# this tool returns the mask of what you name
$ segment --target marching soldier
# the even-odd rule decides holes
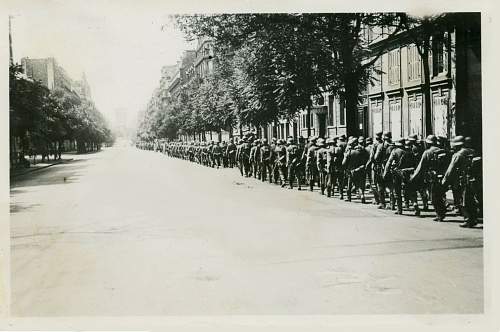
[[[286,150],[285,143],[283,139],[279,139],[277,143],[276,150],[275,149],[276,159],[276,167],[278,170],[281,187],[285,187],[286,185],[286,171],[287,173],[286,166],[287,166],[286,161]]]
[[[294,144],[294,140],[290,137],[287,141],[286,153],[287,171],[289,186],[290,189],[293,189],[293,185],[296,178],[299,190],[301,190],[301,181],[300,174],[298,168],[300,161],[299,154],[299,150],[298,146]]]
[[[392,136],[391,132],[387,132],[383,134],[383,142],[377,144],[375,154],[373,158],[374,166],[376,174],[377,194],[378,192],[379,202],[380,202],[378,208],[381,209],[386,209],[386,202],[385,198],[386,192],[386,183],[388,179],[383,177],[384,173],[384,168],[389,156],[392,149],[391,146],[391,140]],[[392,198],[391,196],[391,204],[392,202]]]
[[[317,141],[316,159],[318,173],[318,177],[321,196],[325,194],[325,190],[327,186],[327,176],[328,172],[327,165],[327,158],[328,150],[325,145],[325,141],[323,138],[319,138]]]
[[[226,154],[228,162],[228,167],[232,168],[235,166],[236,160],[236,152],[237,148],[234,142],[234,140],[235,139],[231,138],[227,146],[226,150]]]
[[[365,204],[365,195],[366,173],[365,168],[369,158],[368,152],[364,148],[359,142],[357,138],[352,138],[350,142],[349,141],[350,149],[345,154],[342,165],[345,170],[348,182],[347,189],[347,196],[346,201],[351,201],[351,198],[353,187],[359,192],[358,197],[361,197],[361,203]]]
[[[435,210],[436,216],[433,220],[438,222],[443,221],[446,215],[445,194],[441,180],[444,174],[446,165],[446,152],[437,146],[437,138],[433,135],[429,135],[425,141],[428,147],[424,152],[416,169],[410,179],[410,183],[413,183],[422,181],[429,186],[431,194],[431,201]]]
[[[395,147],[391,152],[384,169],[384,178],[387,178],[386,173],[391,172],[392,176],[391,175],[397,208],[395,213],[401,215],[403,211],[403,205],[402,188],[405,184],[405,191],[409,198],[414,203],[415,213],[417,216],[421,214],[418,205],[415,191],[413,189],[409,184],[409,179],[414,170],[413,155],[407,150],[405,148],[406,143],[404,137],[395,142]]]
[[[450,163],[442,180],[442,184],[444,188],[455,185],[462,199],[462,203],[459,207],[463,216],[465,221],[460,227],[474,227],[477,223],[478,201],[474,195],[474,191],[470,183],[471,169],[476,152],[470,147],[464,145],[464,136],[456,136],[452,142],[452,147],[456,148],[456,151],[453,155]]]
[[[218,170],[221,166],[222,156],[222,149],[219,142],[215,143],[212,148],[213,163],[214,167],[216,164]]]
[[[312,191],[313,191],[314,186],[316,177],[317,177],[317,170],[316,163],[315,159],[316,151],[318,148],[316,145],[316,138],[314,137],[310,137],[309,140],[309,145],[306,151],[306,159],[305,166],[306,178],[311,192]]]
[[[267,177],[269,177],[269,182],[272,183],[273,181],[272,170],[273,162],[272,158],[273,156],[273,152],[270,147],[266,138],[262,140],[262,145],[260,151],[260,163],[261,169],[260,173],[262,182],[266,181]]]

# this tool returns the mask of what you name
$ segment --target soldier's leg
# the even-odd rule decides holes
[[[332,191],[332,179],[331,172],[329,171],[326,176],[326,187],[327,197],[331,197]]]
[[[377,174],[377,188],[379,199],[379,208],[381,209],[385,209],[386,206],[385,201],[385,190],[386,190],[384,182],[381,175],[379,174]]]
[[[465,223],[460,225],[462,227],[472,227],[477,224],[478,202],[474,194],[473,188],[469,184],[463,191],[462,197],[463,207],[463,212]]]
[[[440,183],[437,182],[432,184],[431,189],[431,200],[435,210],[436,216],[435,221],[442,221],[445,217],[446,213],[445,196],[444,191]]]
[[[376,204],[376,205],[380,204],[380,200],[379,196],[377,178],[375,169],[372,168],[371,173],[371,179],[372,177],[371,186],[372,193],[374,198],[373,199],[372,204]]]
[[[403,205],[402,200],[402,183],[401,178],[398,174],[393,174],[392,179],[392,186],[396,202],[397,206],[396,214],[402,214]]]
[[[288,178],[289,188],[292,189],[293,189],[294,178],[295,174],[294,175],[293,165],[291,164],[289,165],[288,166],[287,172]]]
[[[365,197],[366,179],[366,172],[362,172],[362,175],[360,176],[359,187],[358,187],[360,192],[361,198],[361,203],[363,204],[366,202]]]
[[[286,183],[286,166],[283,165],[279,165],[279,172],[281,187],[285,187]]]
[[[353,179],[352,174],[348,173],[347,174],[347,196],[346,201],[351,201],[352,190],[353,184]]]
[[[296,178],[299,192],[301,189],[301,180],[302,182],[301,175],[301,171],[300,166],[296,165],[294,165],[294,171]]]

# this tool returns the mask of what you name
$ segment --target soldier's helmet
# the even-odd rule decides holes
[[[329,138],[326,140],[326,144],[328,145],[330,145],[334,144],[334,138]]]
[[[325,139],[321,138],[318,138],[317,143],[318,147],[319,145],[320,147],[325,145]]]
[[[460,147],[464,145],[465,141],[464,137],[462,136],[456,136],[451,142],[451,146],[454,147]]]
[[[465,136],[464,142],[464,146],[469,148],[472,147],[472,138],[468,136],[466,138]]]
[[[275,137],[273,137],[272,140],[273,143],[277,143],[277,138]]]
[[[294,143],[294,139],[292,137],[288,137],[286,142],[288,143],[286,144],[293,144]]]
[[[262,143],[263,145],[267,145],[268,144],[268,140],[264,138],[263,140],[262,138]]]
[[[407,140],[411,142],[416,142],[418,138],[416,134],[411,134],[413,135],[409,135]]]
[[[341,142],[345,142],[346,140],[346,136],[347,135],[343,134],[339,137],[339,139]]]
[[[439,136],[437,137],[438,143],[438,145],[443,148],[448,148],[450,145],[450,143],[447,137],[443,136]]]
[[[371,137],[367,137],[366,140],[366,144],[372,144],[373,142],[373,138]]]
[[[381,139],[383,134],[383,133],[384,132],[380,131],[376,133],[375,136],[376,138]]]
[[[283,139],[279,139],[278,142],[279,145],[284,145],[285,144],[285,140]]]
[[[311,135],[308,139],[308,141],[312,143],[316,142],[316,137],[312,136]]]
[[[392,138],[392,133],[389,131],[385,132],[383,135],[383,139],[386,139],[387,140]]]
[[[395,146],[402,147],[405,145],[405,139],[403,138],[399,138],[401,139],[397,139],[394,143],[395,143]]]
[[[436,144],[437,142],[437,138],[436,136],[431,134],[432,135],[428,135],[425,141],[426,143],[431,144]]]
[[[364,136],[359,136],[358,139],[359,144],[360,143],[364,143],[365,141],[365,140]]]
[[[352,146],[354,146],[358,144],[358,138],[354,137],[351,137],[353,138],[349,140],[349,144]]]

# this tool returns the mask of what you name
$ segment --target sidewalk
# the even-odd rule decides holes
[[[30,164],[30,168],[22,168],[10,169],[9,173],[10,175],[10,179],[13,179],[23,175],[47,168],[51,166],[59,164],[68,162],[73,160],[72,154],[70,153],[68,154],[64,154],[62,155],[60,160],[53,160],[47,161],[42,163],[41,161],[36,163],[37,164]]]

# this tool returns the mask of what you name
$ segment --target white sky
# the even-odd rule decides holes
[[[170,23],[166,29],[161,30],[162,25],[169,22],[167,14],[152,7],[122,6],[117,2],[104,1],[87,6],[84,1],[67,6],[60,2],[31,2],[29,6],[16,11],[12,23],[14,60],[20,62],[21,57],[40,58],[53,56],[73,79],[80,79],[84,70],[90,86],[93,99],[101,112],[112,122],[115,118],[115,109],[121,108],[127,111],[129,120],[135,118],[135,114],[144,108],[154,89],[159,83],[161,66],[175,64],[183,50],[194,47],[193,43],[189,46],[179,31],[174,30]]]

